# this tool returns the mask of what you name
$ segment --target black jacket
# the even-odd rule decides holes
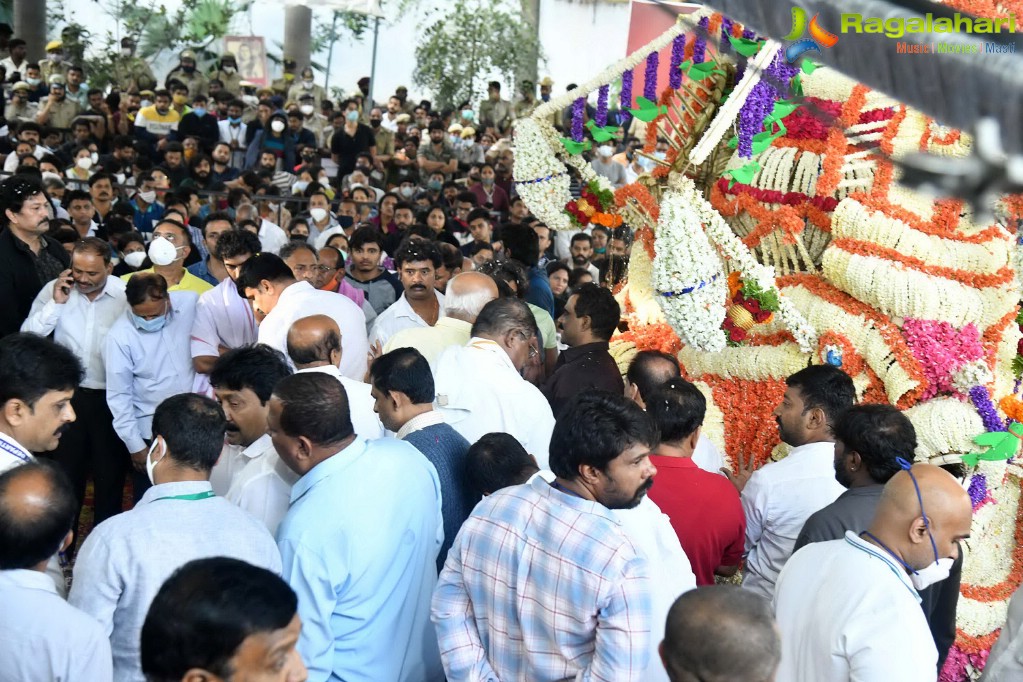
[[[7,229],[1,229],[0,234],[0,338],[18,332],[23,321],[28,317],[33,301],[45,282],[41,282],[37,273],[33,256],[27,245],[16,237]],[[46,251],[61,262],[65,268],[70,267],[70,256],[61,244],[48,236],[43,236]]]

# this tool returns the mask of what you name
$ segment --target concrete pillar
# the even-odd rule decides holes
[[[27,61],[38,61],[45,58],[46,32],[46,0],[14,0],[13,25],[14,37],[21,38],[27,42]]]
[[[539,28],[541,9],[541,0],[520,0],[523,23],[528,27],[529,33],[537,39],[536,49],[530,50],[527,55],[527,62],[524,69],[518,76],[518,81],[515,85],[515,90],[517,94],[521,80],[530,80],[535,86],[538,82],[539,42]],[[534,96],[539,97],[538,86],[534,90]]]
[[[310,51],[312,10],[308,7],[296,5],[285,7],[284,44],[283,56],[295,60],[297,65],[296,78],[302,69],[310,65]]]

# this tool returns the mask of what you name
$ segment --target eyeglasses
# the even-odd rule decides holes
[[[525,333],[519,330],[518,334],[522,336],[523,340],[528,344],[528,358],[531,359],[535,358],[539,353],[538,349],[532,344],[532,338]]]

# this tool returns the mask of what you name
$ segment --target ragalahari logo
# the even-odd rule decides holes
[[[838,42],[838,36],[827,31],[818,24],[818,15],[815,14],[811,20],[807,22],[807,11],[800,7],[792,7],[792,31],[783,39],[787,41],[793,41],[786,51],[786,58],[789,63],[794,63],[804,53],[811,50],[815,50],[820,53],[821,47],[830,48]],[[804,33],[808,31],[811,38],[803,38]]]

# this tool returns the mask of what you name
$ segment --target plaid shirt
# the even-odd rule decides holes
[[[649,661],[651,606],[646,563],[623,533],[612,513],[601,505],[556,490],[538,476],[532,482],[499,491],[479,503],[454,540],[433,598],[432,612],[447,678],[452,681],[523,680],[542,682],[573,678],[584,681],[626,682],[641,679]]]

